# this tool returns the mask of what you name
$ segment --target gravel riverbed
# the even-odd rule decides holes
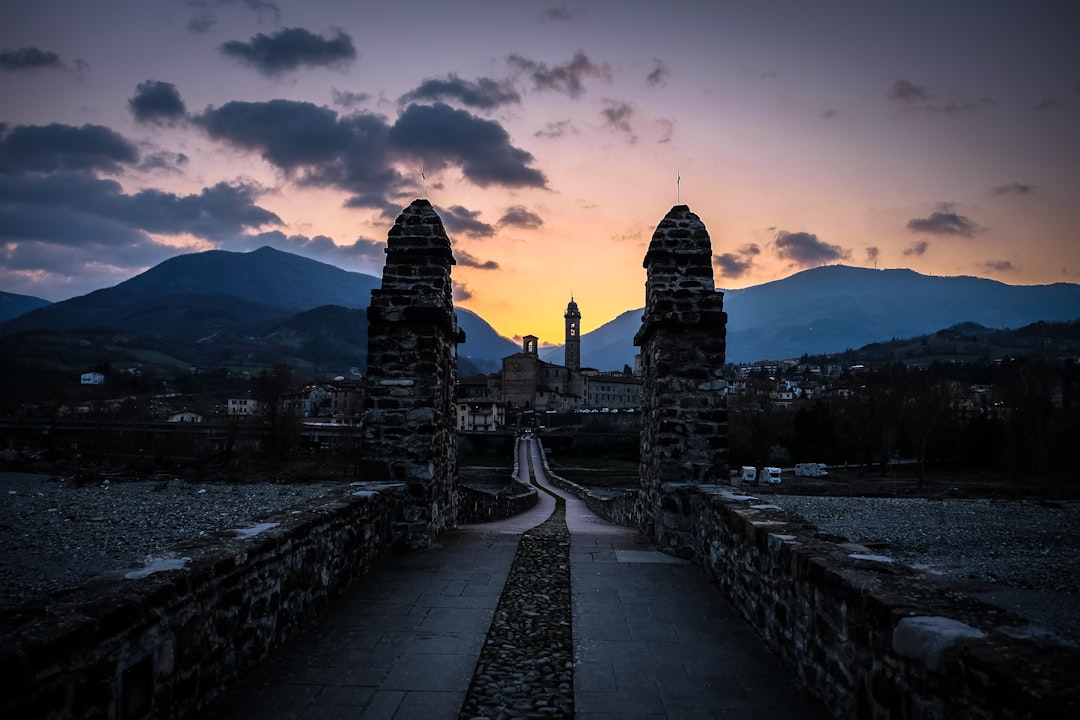
[[[95,576],[143,567],[150,559],[175,557],[183,543],[253,525],[274,514],[287,512],[348,491],[348,482],[296,483],[191,483],[176,479],[78,484],[73,480],[40,475],[0,473],[0,610],[40,601],[52,593],[77,586]],[[822,532],[867,546],[873,551],[922,570],[947,585],[1007,608],[1076,641],[1080,641],[1080,503],[965,499],[860,498],[761,494],[759,498],[802,516]]]
[[[152,481],[98,481],[83,485],[74,480],[35,474],[0,473],[0,610],[42,600],[46,595],[77,586],[95,576],[144,567],[151,559],[176,557],[178,545],[219,533],[230,535],[234,529],[250,527],[271,514],[283,512],[347,491],[349,483],[282,484],[268,483],[189,483],[175,478]]]

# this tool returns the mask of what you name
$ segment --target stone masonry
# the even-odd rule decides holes
[[[663,548],[685,555],[684,542],[678,537],[691,528],[669,528],[664,520],[666,494],[674,484],[728,483],[727,411],[722,370],[725,359],[726,323],[722,294],[716,292],[713,279],[711,239],[703,222],[685,205],[675,205],[656,228],[642,266],[647,270],[645,311],[634,344],[640,347],[643,377],[641,447],[642,529]]]
[[[406,483],[412,500],[397,523],[398,540],[407,548],[428,546],[439,532],[455,524],[456,445],[454,395],[458,343],[464,342],[464,332],[459,328],[452,301],[451,268],[455,263],[450,242],[441,220],[427,200],[417,199],[401,213],[389,233],[381,288],[374,290],[368,312],[368,386],[364,416],[364,438],[360,464],[362,479]]]

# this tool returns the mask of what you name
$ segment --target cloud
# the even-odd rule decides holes
[[[140,122],[166,125],[174,123],[184,118],[186,111],[185,105],[175,85],[166,82],[147,80],[137,85],[135,94],[129,101],[129,108],[136,120]]]
[[[259,103],[233,101],[207,111],[193,120],[213,138],[256,153],[300,184],[338,188],[352,193],[346,204],[350,207],[369,207],[396,214],[401,209],[394,199],[415,183],[405,179],[396,164],[421,162],[429,172],[451,165],[459,167],[467,180],[479,186],[546,187],[547,181],[543,174],[530,166],[534,156],[512,145],[509,136],[500,124],[442,104],[409,106],[392,125],[383,117],[363,112],[340,116],[334,110],[309,103],[277,99]]]
[[[838,113],[838,111],[834,109],[827,109],[820,114],[820,118],[823,120],[829,120],[835,117]]]
[[[939,103],[930,102],[936,97],[925,86],[917,85],[906,79],[899,79],[891,85],[887,94],[890,100],[909,106],[917,110],[935,112],[945,114],[953,114],[974,111],[989,105],[994,105],[998,102],[992,98],[982,98],[977,100],[954,94],[947,102]]]
[[[819,240],[815,234],[804,232],[797,232],[793,233],[781,230],[776,235],[775,244],[779,257],[792,262],[801,267],[811,267],[848,258],[851,253],[837,245],[832,245]]]
[[[234,249],[255,249],[265,246],[269,246],[333,264],[346,268],[381,269],[385,262],[386,243],[359,237],[350,245],[338,245],[329,236],[319,235],[312,237],[298,234],[288,235],[278,229],[242,237],[229,244]]]
[[[719,268],[721,276],[732,279],[736,279],[746,274],[752,269],[754,257],[760,254],[760,247],[755,244],[748,244],[739,249],[736,253],[726,253],[714,256],[713,260],[715,265]]]
[[[653,69],[647,74],[646,79],[647,84],[653,87],[665,87],[671,75],[671,71],[662,60],[653,57]]]
[[[579,11],[575,11],[571,10],[564,5],[548,8],[541,13],[541,17],[546,20],[561,21],[572,21],[583,14]]]
[[[7,287],[31,286],[30,278],[47,279],[51,285],[67,287],[71,292],[86,292],[106,284],[112,284],[176,254],[178,245],[161,243],[154,235],[167,235],[182,239],[193,236],[218,244],[245,237],[249,231],[281,223],[277,215],[254,204],[260,189],[250,185],[221,183],[190,195],[178,195],[150,189],[127,195],[115,180],[96,178],[85,172],[58,171],[47,175],[0,175],[0,276]],[[201,250],[187,243],[181,247]]]
[[[365,103],[370,99],[369,93],[360,93],[349,91],[340,91],[335,88],[332,91],[331,95],[333,103],[339,106],[349,109]]]
[[[888,96],[891,100],[907,104],[920,104],[928,102],[933,96],[929,92],[925,86],[917,85],[906,79],[899,79],[892,84],[889,89]]]
[[[516,54],[509,56],[508,61],[514,67],[529,74],[536,89],[541,91],[550,90],[563,93],[576,100],[584,91],[584,78],[594,78],[609,82],[611,81],[611,69],[606,63],[597,64],[591,61],[582,51],[578,51],[569,62],[549,68],[546,64],[530,60]]]
[[[501,226],[510,226],[529,230],[541,228],[543,224],[543,219],[535,213],[520,205],[509,207],[497,223]]]
[[[1017,182],[1013,182],[1008,184],[994,187],[991,191],[996,195],[1026,195],[1035,192],[1037,186],[1030,184]]]
[[[534,136],[552,139],[560,138],[567,134],[578,134],[578,132],[570,120],[559,121],[546,123],[542,129],[533,134]]]
[[[137,166],[139,170],[148,172],[153,171],[178,172],[181,167],[186,165],[189,159],[184,153],[175,153],[167,151],[157,151],[142,156],[141,160]]]
[[[463,302],[472,299],[474,295],[468,287],[466,283],[452,279],[452,296],[454,302]]]
[[[916,218],[909,221],[906,227],[913,232],[922,232],[937,235],[952,235],[966,237],[972,237],[981,230],[980,226],[969,218],[950,211],[937,211],[925,218]]]
[[[222,53],[254,68],[263,75],[270,77],[279,76],[302,67],[333,67],[347,64],[356,58],[357,54],[351,38],[343,30],[337,29],[331,38],[323,38],[303,28],[284,28],[273,35],[257,34],[248,42],[230,41],[219,46]]]
[[[209,14],[201,14],[192,17],[187,24],[188,31],[194,34],[204,34],[210,32],[216,24],[216,18]]]
[[[633,106],[628,103],[614,100],[604,100],[607,106],[600,111],[603,122],[603,126],[613,133],[624,134],[630,144],[636,143],[637,139],[630,121],[635,111]]]
[[[438,207],[437,211],[450,233],[459,233],[473,237],[489,237],[495,234],[494,227],[479,220],[480,211],[471,211],[460,205],[455,205],[448,208]]]
[[[997,272],[1001,273],[1012,272],[1019,270],[1009,260],[988,260],[980,264],[980,267],[987,272]]]
[[[1041,101],[1035,106],[1035,110],[1039,112],[1056,111],[1064,109],[1064,103],[1056,97],[1050,97]]]
[[[390,141],[395,149],[424,159],[426,167],[436,167],[447,164],[457,164],[467,179],[481,187],[496,185],[507,187],[546,187],[547,180],[543,173],[529,166],[535,160],[531,154],[512,145],[508,134],[499,123],[474,116],[463,110],[456,110],[440,102],[433,105],[410,105],[390,129]]]
[[[461,249],[454,249],[454,255],[457,265],[461,267],[469,267],[484,270],[498,270],[499,266],[497,262],[493,261],[482,261],[469,253]]]
[[[404,104],[414,101],[434,101],[455,100],[468,107],[491,110],[503,105],[520,103],[521,97],[508,80],[497,81],[491,78],[480,78],[475,81],[466,81],[451,73],[444,79],[429,78],[425,80],[415,89],[403,95],[398,102]]]
[[[139,155],[135,145],[119,134],[104,126],[85,124],[80,127],[54,123],[49,125],[22,125],[10,129],[0,124],[0,173],[51,172],[63,170],[99,171],[109,173],[119,173],[122,165],[133,165],[138,161]]]
[[[865,250],[868,261],[873,263],[876,265],[880,255],[880,249],[875,246],[867,246]]]
[[[13,71],[20,71],[44,69],[65,69],[64,64],[57,53],[40,49],[35,47],[28,46],[13,50],[0,50],[0,70]]]
[[[929,248],[929,242],[925,240],[914,242],[902,251],[904,256],[909,256],[907,257],[916,256],[921,257],[926,253]]]
[[[656,120],[656,124],[660,131],[660,135],[657,142],[661,144],[670,142],[673,136],[675,128],[675,121],[670,119],[661,118]]]

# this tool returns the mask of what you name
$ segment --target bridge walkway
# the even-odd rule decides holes
[[[522,533],[540,524],[552,514],[556,500],[542,491],[537,507],[509,520],[461,527],[441,535],[432,548],[398,556],[347,590],[295,637],[212,706],[206,716],[215,720],[246,717],[312,720],[340,718],[433,720],[458,718]],[[796,688],[786,671],[697,566],[661,553],[639,532],[603,521],[576,498],[552,487],[545,476],[538,443],[526,438],[519,443],[519,468],[531,468],[535,481],[544,489],[565,499],[570,551],[574,664],[574,717],[583,720],[607,720],[723,718],[820,719],[827,716],[818,703]],[[528,717],[510,712],[505,717]]]

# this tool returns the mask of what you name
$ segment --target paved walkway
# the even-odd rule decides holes
[[[461,527],[440,536],[435,547],[399,556],[359,582],[318,616],[304,633],[285,645],[210,709],[209,718],[349,718],[409,720],[456,720],[522,533],[547,519],[555,501],[543,492],[536,508],[506,521]],[[547,484],[536,443],[524,440],[519,446],[520,468],[532,467],[541,486],[567,499],[566,521],[571,534],[571,573],[573,608],[575,718],[580,720],[732,718],[823,719],[821,707],[795,688],[780,665],[697,566],[660,553],[638,532],[602,521],[581,502]]]

